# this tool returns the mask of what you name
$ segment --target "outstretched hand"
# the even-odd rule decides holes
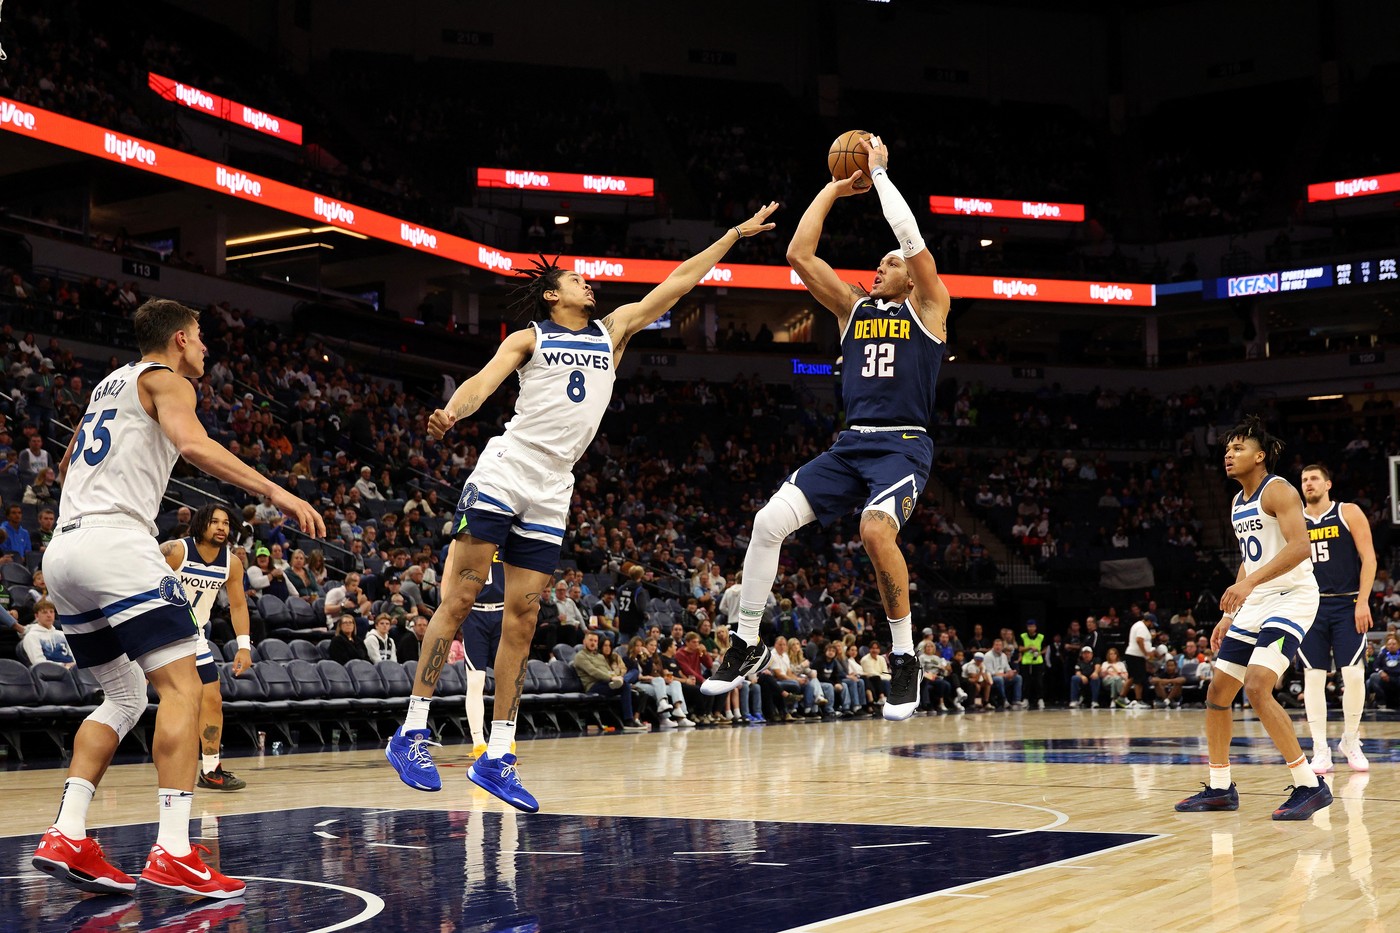
[[[889,160],[889,150],[878,135],[872,135],[867,138],[862,138],[859,142],[860,149],[865,152],[870,169],[873,174],[878,169],[887,169]]]
[[[774,229],[777,224],[766,221],[768,217],[778,209],[779,205],[775,200],[761,208],[748,220],[738,225],[734,229],[741,239]]]

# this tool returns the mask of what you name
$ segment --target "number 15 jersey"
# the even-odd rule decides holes
[[[937,378],[948,347],[925,327],[908,301],[898,303],[867,297],[856,300],[840,342],[843,360],[842,387],[847,422],[854,426],[926,428],[933,422]]]
[[[90,514],[127,514],[146,524],[153,537],[158,531],[154,520],[179,453],[156,420],[142,407],[137,383],[140,376],[154,368],[167,368],[161,363],[138,361],[116,369],[96,385],[78,430],[61,495],[59,524]]]
[[[505,435],[561,459],[577,462],[595,435],[611,399],[616,375],[613,348],[609,335],[596,319],[579,331],[569,330],[549,319],[531,324],[535,332],[534,354],[516,371],[521,385],[514,416],[505,426]]]

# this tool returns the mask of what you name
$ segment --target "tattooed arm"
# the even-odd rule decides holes
[[[436,439],[440,439],[462,418],[474,413],[508,376],[526,362],[534,350],[534,328],[518,330],[506,338],[486,366],[459,386],[445,407],[434,411],[429,418],[428,431]]]
[[[691,291],[740,238],[751,236],[774,228],[775,224],[766,222],[767,218],[778,208],[777,202],[770,202],[748,220],[729,230],[705,250],[682,263],[640,301],[622,306],[606,316],[600,322],[612,339],[615,360],[619,360],[631,336],[658,320],[686,294]]]

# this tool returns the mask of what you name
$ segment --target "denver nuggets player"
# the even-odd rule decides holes
[[[1239,797],[1230,775],[1229,752],[1233,722],[1232,703],[1242,684],[1252,706],[1285,761],[1294,783],[1289,799],[1273,811],[1273,820],[1305,820],[1332,803],[1331,789],[1312,770],[1302,752],[1291,720],[1272,693],[1281,675],[1290,666],[1316,615],[1319,601],[1301,500],[1289,482],[1270,472],[1283,449],[1283,443],[1270,436],[1258,416],[1249,416],[1226,436],[1225,472],[1242,486],[1232,503],[1231,518],[1243,557],[1236,581],[1219,600],[1223,615],[1210,640],[1218,654],[1205,705],[1210,777],[1202,791],[1175,804],[1178,812],[1200,812],[1239,809]]]
[[[196,665],[202,684],[200,740],[202,753],[198,784],[202,788],[226,791],[241,790],[247,783],[223,768],[220,759],[223,712],[218,669],[207,636],[211,611],[221,589],[227,593],[231,620],[238,646],[232,665],[233,676],[239,676],[251,668],[250,622],[243,580],[244,567],[228,546],[231,513],[221,505],[207,505],[200,508],[190,520],[190,537],[161,544],[161,551],[170,567],[178,574],[198,626]]]
[[[473,744],[472,755],[478,759],[487,752],[486,735],[484,724],[484,689],[487,668],[491,666],[499,646],[504,609],[504,575],[499,553],[492,560],[484,585],[462,627],[466,674],[466,689],[465,710]]]
[[[767,665],[771,652],[758,638],[759,625],[777,570],[781,544],[788,535],[816,519],[825,525],[859,506],[861,540],[876,569],[881,599],[892,631],[891,685],[883,716],[890,720],[907,720],[917,707],[919,669],[912,640],[907,566],[898,543],[899,532],[912,513],[932,466],[933,443],[926,429],[933,419],[936,382],[946,351],[946,322],[951,298],[920,235],[914,215],[888,176],[888,150],[877,135],[862,143],[868,154],[873,186],[900,247],[881,259],[869,294],[845,282],[815,253],[824,220],[837,199],[870,190],[854,186],[861,175],[827,184],[802,217],[786,255],[814,297],[835,314],[841,327],[842,391],[849,425],[830,450],[795,471],[756,515],[743,570],[737,634],[714,675],[701,685],[707,695],[722,695]]]
[[[1361,508],[1353,503],[1334,502],[1329,495],[1332,485],[1330,471],[1322,464],[1310,464],[1302,469],[1301,482],[1314,571],[1320,593],[1318,614],[1300,649],[1305,669],[1305,708],[1313,742],[1312,770],[1320,774],[1333,770],[1331,751],[1327,743],[1326,676],[1334,658],[1343,680],[1344,727],[1339,748],[1353,771],[1369,771],[1369,764],[1360,745],[1359,730],[1365,701],[1364,666],[1365,634],[1373,624],[1368,599],[1378,566],[1369,524]]]
[[[493,556],[498,552],[504,569],[505,594],[501,638],[495,661],[494,714],[487,751],[468,770],[470,780],[517,808],[535,813],[539,803],[520,783],[516,757],[510,751],[539,600],[556,570],[573,483],[572,469],[592,439],[610,400],[617,365],[631,336],[659,318],[695,286],[738,240],[774,228],[766,220],[778,207],[774,201],[676,269],[645,297],[596,320],[594,289],[579,273],[542,262],[520,273],[530,278],[519,304],[544,318],[506,338],[491,361],[456,390],[446,406],[429,417],[429,433],[440,439],[459,420],[475,412],[513,371],[521,383],[514,418],[485,446],[459,500],[442,581],[442,599],[426,631],[405,724],[389,741],[385,755],[407,785],[419,790],[440,791],[442,782],[427,747],[431,736],[427,720],[431,699],[457,628],[468,615],[487,578]]]
[[[93,794],[119,743],[146,710],[144,675],[161,696],[152,749],[158,780],[159,830],[141,876],[145,882],[202,897],[228,898],[243,893],[244,884],[207,866],[190,845],[188,830],[195,777],[200,683],[195,667],[196,629],[185,593],[156,546],[154,522],[174,463],[181,456],[208,473],[270,499],[308,532],[324,536],[324,525],[316,510],[243,463],[207,435],[196,414],[196,395],[190,380],[203,374],[205,352],[195,311],[170,300],[150,300],[137,309],[132,322],[142,359],[115,370],[94,387],[86,413],[60,464],[63,487],[58,528],[45,556],[46,579],[77,664],[92,673],[104,690],[104,701],[79,728],[56,824],[45,833],[33,857],[34,867],[89,892],[109,893],[134,891],[135,880],[107,862],[97,841],[86,837],[86,816]]]

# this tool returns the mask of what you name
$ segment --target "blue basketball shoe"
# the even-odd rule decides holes
[[[471,781],[498,798],[523,811],[533,813],[539,810],[538,801],[521,784],[518,774],[516,755],[507,754],[495,759],[482,755],[469,767],[468,776]]]
[[[1203,784],[1203,791],[1182,800],[1175,805],[1176,812],[1234,811],[1239,809],[1239,798],[1236,786],[1233,782],[1228,789],[1216,789]]]
[[[406,730],[401,727],[390,739],[386,748],[386,757],[404,783],[415,789],[434,792],[441,790],[441,779],[429,752],[427,746],[440,746],[440,743],[431,741],[431,731],[427,729]]]
[[[1293,786],[1289,799],[1273,811],[1272,819],[1278,821],[1301,821],[1309,819],[1314,814],[1330,805],[1334,798],[1323,777],[1319,776],[1317,787]]]

